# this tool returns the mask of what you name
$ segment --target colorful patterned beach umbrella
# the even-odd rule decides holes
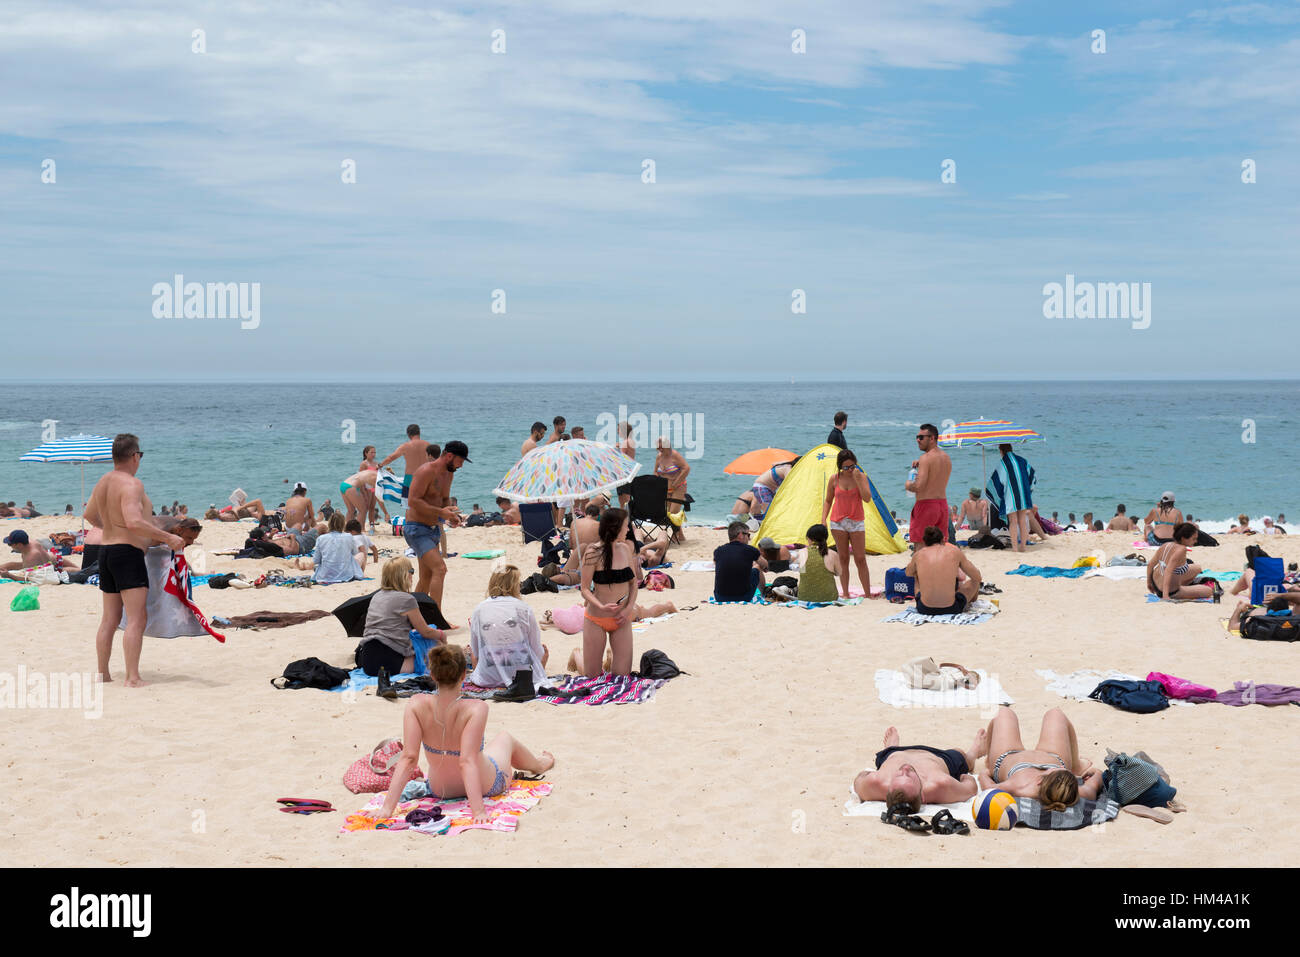
[[[758,475],[778,464],[789,462],[796,458],[795,453],[783,449],[773,448],[766,448],[745,453],[727,465],[723,470],[725,474],[752,475]]]
[[[1032,430],[1007,420],[981,420],[957,423],[952,430],[940,433],[938,443],[941,447],[956,448],[980,446],[985,485],[987,485],[987,469],[985,450],[987,446],[995,446],[1005,443],[1021,443],[1029,441],[1045,441],[1045,437]]]
[[[533,449],[510,469],[493,493],[519,503],[554,502],[564,498],[588,498],[627,483],[640,470],[640,464],[617,448],[601,443],[585,440],[569,440],[550,443]]]
[[[53,441],[28,452],[20,457],[20,462],[60,462],[81,464],[81,488],[82,512],[84,516],[85,496],[85,463],[111,461],[113,440],[102,436],[82,434]],[[82,523],[84,529],[84,517]]]

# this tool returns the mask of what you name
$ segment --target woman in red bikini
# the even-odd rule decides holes
[[[636,556],[631,542],[627,539],[628,513],[621,509],[607,509],[600,518],[597,541],[586,546],[582,559],[581,595],[586,603],[583,625],[583,652],[584,672],[588,678],[601,675],[602,657],[607,639],[612,652],[613,675],[629,675],[632,669],[633,648],[631,624],[636,603],[637,587],[635,570]]]
[[[848,598],[849,578],[849,558],[855,564],[864,595],[869,598],[881,597],[871,594],[870,577],[865,558],[865,513],[863,503],[871,499],[870,487],[866,473],[860,469],[853,451],[844,448],[837,455],[837,473],[829,479],[824,500],[821,524],[827,525],[834,539],[839,559],[840,588],[844,598]]]

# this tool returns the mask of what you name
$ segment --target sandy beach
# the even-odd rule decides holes
[[[350,701],[322,690],[280,691],[268,683],[292,660],[312,655],[348,668],[355,643],[333,617],[276,631],[228,630],[224,646],[209,638],[146,639],[141,669],[148,688],[123,688],[120,634],[99,719],[72,709],[18,709],[6,714],[0,757],[8,785],[0,846],[8,864],[82,866],[588,865],[1275,866],[1291,863],[1298,830],[1278,801],[1294,783],[1295,709],[1202,705],[1140,715],[1053,695],[1034,669],[1162,671],[1225,690],[1238,680],[1300,685],[1299,648],[1230,638],[1220,623],[1233,604],[1146,604],[1143,581],[1044,580],[1005,575],[1023,556],[982,550],[970,558],[1001,589],[1001,615],[970,627],[880,623],[899,608],[880,601],[825,609],[706,605],[713,575],[676,570],[675,604],[701,607],[636,632],[634,652],[662,648],[687,672],[646,704],[594,707],[493,703],[487,733],[507,729],[530,747],[554,752],[553,793],[521,817],[515,834],[472,832],[438,839],[410,833],[338,833],[343,816],[366,803],[341,784],[346,767],[382,739],[400,734],[403,706],[365,693]],[[1190,810],[1166,826],[1124,815],[1111,825],[1074,832],[975,832],[965,837],[915,836],[868,818],[842,816],[853,775],[868,764],[889,724],[898,726],[904,742],[965,748],[985,721],[976,709],[895,709],[878,700],[872,675],[921,654],[993,672],[1013,698],[1030,745],[1044,710],[1061,705],[1078,728],[1081,754],[1100,765],[1107,749],[1148,752],[1165,766]],[[17,585],[0,585],[0,673],[92,672],[101,593],[93,586],[42,586],[39,611],[9,611]],[[207,616],[328,608],[379,587],[372,581],[309,589],[194,590]],[[1024,558],[1033,564],[1066,566],[1097,547],[1112,555],[1132,552],[1132,533],[1057,535]],[[451,558],[444,606],[450,620],[461,625],[484,594],[490,562]],[[1243,545],[1256,542],[1289,561],[1300,560],[1300,539],[1221,536],[1219,548],[1193,549],[1197,561],[1216,571],[1241,568]],[[455,551],[499,547],[527,573],[534,568],[538,545],[524,546],[517,527],[452,531]],[[690,527],[688,544],[671,550],[670,560],[709,559],[724,531]],[[251,525],[205,522],[197,549],[237,547]],[[327,798],[342,813],[306,816],[279,814],[275,800],[285,796]],[[207,570],[257,573],[289,564],[208,556]],[[2,524],[42,536],[78,525],[59,517]],[[581,639],[547,630],[553,673]],[[527,597],[538,611],[577,602],[576,591]],[[874,583],[905,556],[870,558]],[[397,550],[402,543],[381,530],[376,545]]]

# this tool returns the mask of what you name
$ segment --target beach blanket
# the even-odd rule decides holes
[[[1231,582],[1239,580],[1244,573],[1240,571],[1229,571],[1217,572],[1205,570],[1200,573],[1200,577],[1206,577],[1213,578],[1221,582]]]
[[[808,609],[815,609],[838,606],[855,606],[863,603],[866,599],[861,596],[847,598],[840,598],[831,602],[810,602],[802,600],[797,600],[786,602],[771,602],[780,607],[790,607]]]
[[[287,627],[329,617],[331,613],[323,610],[312,610],[300,612],[291,612],[259,611],[244,615],[231,616],[223,620],[223,624],[236,628],[261,630]]]
[[[1091,700],[1089,696],[1099,683],[1108,680],[1139,681],[1147,680],[1139,676],[1112,670],[1104,672],[1093,669],[1080,669],[1062,676],[1049,669],[1036,669],[1035,674],[1049,682],[1044,689],[1064,698],[1086,701]],[[1190,701],[1169,698],[1170,705],[1189,705]]]
[[[1081,578],[1091,569],[1087,567],[1068,568],[1047,566],[1036,566],[1023,564],[1014,569],[1007,571],[1007,575],[1018,575],[1030,577],[1055,578]]]
[[[1219,692],[1216,697],[1191,696],[1187,702],[1196,704],[1214,702],[1236,707],[1252,704],[1268,705],[1291,704],[1300,704],[1300,688],[1274,684],[1256,684],[1252,682],[1236,681],[1234,690]]]
[[[593,706],[611,704],[643,703],[651,700],[659,688],[666,684],[665,680],[644,679],[631,676],[605,674],[594,678],[566,675],[549,678],[546,686],[567,692],[590,690],[590,694],[573,699],[539,694],[536,700],[555,705],[580,704]]]
[[[541,799],[551,793],[552,785],[543,781],[512,780],[504,793],[497,797],[484,797],[484,806],[490,818],[489,824],[474,825],[469,801],[464,798],[442,800],[427,798],[401,802],[396,806],[396,818],[380,819],[372,816],[382,808],[387,795],[381,793],[372,795],[365,806],[356,813],[348,815],[340,828],[340,833],[381,830],[409,830],[427,834],[447,833],[451,836],[472,829],[511,832],[517,828],[519,816],[537,805]],[[412,826],[403,819],[414,810],[429,811],[436,807],[451,821],[450,827],[428,825]]]
[[[1146,566],[1107,566],[1103,567],[1086,568],[1083,575],[1078,577],[1088,578],[1102,577],[1111,580],[1130,580],[1145,579],[1147,572]]]
[[[1147,603],[1164,602],[1179,603],[1196,602],[1211,603],[1212,599],[1207,597],[1205,598],[1185,599],[1169,598],[1162,598],[1153,594],[1147,594],[1146,599]]]
[[[923,615],[910,606],[904,610],[883,619],[881,623],[902,623],[918,626],[928,624],[967,625],[981,624],[1000,612],[1000,608],[982,599],[977,599],[967,610],[959,614],[947,615]]]
[[[886,803],[882,801],[861,801],[854,792],[844,803],[842,816],[853,816],[870,817],[878,820],[887,809]],[[917,813],[928,820],[943,810],[948,810],[956,819],[974,823],[971,808],[971,800],[950,804],[925,804]]]
[[[1001,686],[997,676],[990,676],[984,669],[974,669],[982,677],[976,689],[957,689],[946,691],[927,691],[911,687],[903,673],[893,669],[880,669],[875,672],[875,683],[880,701],[897,708],[958,708],[996,706],[1002,704],[1014,704],[1014,700]]]
[[[349,677],[347,681],[330,689],[322,689],[334,693],[341,693],[347,691],[357,692],[364,688],[377,686],[379,678],[367,675],[359,666],[349,671]],[[393,687],[400,689],[402,680],[416,677],[415,673],[405,673],[392,676]],[[502,689],[490,689],[494,692]]]
[[[705,600],[706,603],[718,605],[745,604],[754,604],[767,605],[772,603],[762,598],[757,591],[754,596],[750,599],[742,601],[729,601],[723,602],[717,601],[713,595],[708,596]]]
[[[713,561],[694,560],[690,560],[683,563],[681,567],[681,571],[702,572],[711,572],[715,571],[715,565]]]
[[[1061,830],[1075,830],[1091,825],[1103,824],[1116,818],[1121,807],[1107,797],[1096,800],[1081,799],[1073,805],[1062,811],[1047,811],[1035,798],[1021,797],[1017,799],[1019,815],[1018,823],[1034,829]]]

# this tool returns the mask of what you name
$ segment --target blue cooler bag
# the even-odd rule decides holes
[[[1252,582],[1250,603],[1257,606],[1266,604],[1269,599],[1283,590],[1284,568],[1283,558],[1259,556],[1254,559],[1254,576]]]
[[[891,600],[915,597],[916,592],[915,579],[907,576],[904,569],[898,568],[891,568],[886,571],[884,589],[884,594],[886,598]]]

